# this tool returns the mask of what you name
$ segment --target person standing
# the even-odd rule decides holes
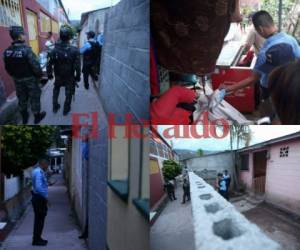
[[[46,112],[41,112],[41,101],[40,103],[41,91],[39,84],[40,79],[42,76],[42,70],[39,62],[37,56],[33,52],[31,48],[25,44],[25,36],[23,27],[19,26],[11,26],[10,29],[10,36],[13,41],[10,47],[4,51],[4,60],[5,68],[8,73],[13,79],[15,83],[16,90],[16,94],[19,102],[19,107],[24,125],[28,123],[29,116],[28,109],[28,104],[30,99],[31,109],[34,115],[34,124],[38,124],[46,116]]]
[[[33,170],[32,175],[32,203],[34,214],[34,221],[33,236],[32,245],[39,246],[43,246],[47,245],[48,241],[43,239],[41,236],[43,231],[45,219],[48,209],[48,185],[45,171],[46,172],[50,163],[46,159],[42,159],[38,161],[38,166]]]
[[[169,198],[171,200],[169,201],[177,200],[177,198],[175,196],[175,188],[173,184],[172,184],[168,179],[164,185],[164,190],[166,190]]]
[[[65,116],[70,112],[71,108],[72,96],[75,92],[76,82],[80,82],[81,76],[80,67],[81,69],[80,55],[79,50],[74,46],[70,45],[70,40],[72,39],[73,33],[71,27],[65,25],[60,28],[60,41],[57,42],[54,49],[48,55],[49,59],[47,67],[47,73],[49,79],[53,79],[53,69],[54,67],[55,80],[53,92],[53,112],[57,113],[60,108],[60,104],[58,103],[58,99],[61,87],[65,87],[65,100],[63,114]]]
[[[82,71],[84,79],[84,85],[87,90],[89,89],[89,76],[91,76],[94,81],[98,81],[98,77],[96,73],[97,69],[97,65],[98,65],[101,52],[101,48],[99,44],[95,39],[96,34],[92,31],[90,31],[85,34],[87,34],[87,38],[88,40],[80,50],[80,52],[83,56],[83,66]]]
[[[222,173],[218,173],[217,182],[217,187],[219,194],[225,198],[227,200],[228,200],[228,196],[227,187],[226,181],[223,177]]]
[[[183,205],[186,201],[186,197],[188,202],[190,199],[190,185],[187,179],[185,178],[183,182],[183,199],[182,203]]]
[[[52,32],[48,32],[47,36],[47,40],[45,44],[46,49],[48,53],[54,49],[55,45],[55,43]]]

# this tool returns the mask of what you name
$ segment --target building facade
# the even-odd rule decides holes
[[[0,54],[3,55],[4,50],[9,47],[11,43],[11,39],[9,35],[9,27],[15,25],[23,26],[26,33],[26,43],[31,46],[35,54],[38,54],[45,49],[46,36],[49,31],[53,32],[55,38],[58,38],[59,28],[62,24],[68,23],[68,17],[61,1],[62,0],[8,0],[4,1],[0,1],[0,31],[1,35],[0,48]],[[15,110],[17,107],[15,92],[15,87],[12,78],[7,73],[5,69],[3,60],[1,58],[0,63],[0,124],[5,123],[4,118],[8,108],[7,106],[13,105]]]
[[[237,151],[240,157],[240,180],[252,192],[264,195],[266,201],[276,206],[288,211],[300,215],[300,193],[297,185],[300,181],[300,170],[299,166],[300,156],[300,132],[275,139],[248,147]]]
[[[107,247],[112,250],[122,249],[126,250],[135,249],[149,249],[149,157],[149,148],[148,129],[144,129],[140,126],[134,126],[137,131],[146,137],[126,136],[126,126],[118,126],[114,128],[115,138],[109,139],[108,162],[108,179],[107,202]]]
[[[150,199],[151,217],[155,216],[156,212],[159,208],[164,202],[166,195],[164,191],[164,179],[162,171],[163,165],[164,160],[173,160],[179,163],[179,157],[168,143],[168,142],[163,139],[155,129],[152,129],[150,133],[150,152],[149,156],[150,160],[150,183],[151,187],[150,194],[151,194]]]

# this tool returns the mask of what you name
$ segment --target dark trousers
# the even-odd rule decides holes
[[[64,107],[65,109],[69,109],[71,107],[72,97],[72,83],[71,81],[68,83],[55,82],[53,90],[53,105],[56,106],[58,105],[58,100],[60,92],[60,88],[63,87],[65,87],[65,100]]]
[[[35,241],[40,240],[44,226],[45,216],[46,218],[48,208],[47,207],[47,200],[41,196],[32,193],[32,204],[34,212],[34,220],[33,239]]]
[[[172,201],[172,200],[176,200],[175,193],[174,191],[169,191],[168,194],[169,199]]]
[[[219,190],[220,195],[222,196],[227,200],[229,200],[229,196],[228,191],[225,191]]]
[[[85,87],[88,87],[89,85],[89,76],[91,76],[96,82],[98,79],[98,77],[95,72],[95,66],[92,64],[87,64],[83,66],[83,71],[82,69],[83,74],[84,82]]]
[[[190,198],[190,192],[184,192],[183,197],[183,201],[181,202],[185,203],[186,201],[186,197],[189,202]]]

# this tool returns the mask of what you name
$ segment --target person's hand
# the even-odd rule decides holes
[[[233,93],[234,92],[234,88],[233,85],[230,85],[222,84],[219,86],[219,90],[225,89],[224,90],[226,91],[226,95],[229,95]]]
[[[48,74],[48,79],[51,80],[55,77],[51,74],[49,76]]]

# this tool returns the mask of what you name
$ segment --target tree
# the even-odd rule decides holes
[[[203,150],[201,148],[197,150],[197,155],[199,156],[203,156],[204,154]]]
[[[1,157],[2,172],[7,175],[20,175],[23,169],[25,169],[35,164],[39,158],[46,156],[46,150],[51,146],[54,137],[53,134],[56,128],[52,126],[10,126],[3,126],[2,129],[1,143],[2,159]]]
[[[244,141],[244,146],[249,146],[252,138],[250,127],[248,125],[244,125],[232,124],[230,127],[230,146],[232,154],[232,158],[234,165],[233,177],[235,186],[239,186],[239,179],[238,181],[239,173],[239,167],[237,163],[237,160],[236,155],[234,149],[239,149],[240,147],[240,143]]]
[[[177,176],[181,174],[182,170],[181,166],[176,162],[172,160],[165,160],[163,163],[163,167],[162,169],[164,178],[169,180],[173,179]]]

